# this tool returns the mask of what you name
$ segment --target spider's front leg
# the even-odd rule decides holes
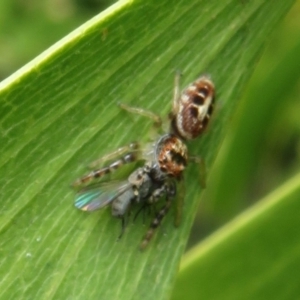
[[[93,170],[89,173],[82,177],[76,180],[72,185],[73,187],[77,187],[88,184],[94,179],[98,179],[106,175],[111,173],[126,164],[134,162],[140,159],[140,147],[138,143],[134,142],[126,146],[120,148],[115,151],[108,154],[90,164],[91,168],[101,164],[102,162],[115,159],[113,162],[106,166]],[[117,159],[115,158],[120,157]]]

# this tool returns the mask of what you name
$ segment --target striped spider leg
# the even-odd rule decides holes
[[[87,174],[73,182],[72,186],[76,188],[84,185],[88,184],[95,179],[98,179],[104,176],[113,172],[121,167],[126,164],[134,162],[140,159],[140,147],[137,142],[133,142],[128,145],[120,148],[115,151],[110,153],[95,161],[90,164],[88,168],[94,168],[101,165],[106,161],[114,161],[108,165],[91,171]]]

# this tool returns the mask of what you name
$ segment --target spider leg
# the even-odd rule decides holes
[[[123,103],[118,103],[119,107],[126,111],[131,113],[140,115],[146,117],[150,119],[154,122],[155,126],[159,128],[162,126],[162,120],[160,116],[152,112],[152,111],[137,107],[133,107],[125,104]]]
[[[145,249],[152,238],[154,234],[156,229],[157,229],[168,212],[172,203],[172,201],[176,194],[176,187],[173,181],[171,183],[164,185],[165,189],[166,197],[166,201],[164,206],[159,210],[154,219],[151,223],[149,228],[141,243],[140,248],[141,250]]]
[[[72,185],[73,187],[77,187],[88,183],[94,179],[100,178],[104,176],[113,172],[123,166],[123,165],[131,163],[136,161],[140,158],[139,153],[135,150],[132,151],[127,153],[107,166],[94,170],[82,177],[76,180]],[[117,151],[114,153],[117,153],[118,149]]]
[[[201,157],[197,156],[190,156],[189,159],[190,161],[199,165],[199,176],[200,184],[202,188],[206,188],[206,169],[205,162]]]
[[[89,164],[88,168],[94,169],[100,166],[106,161],[111,161],[116,159],[129,153],[135,153],[139,151],[140,151],[140,146],[137,142],[133,142],[129,144],[119,148],[116,150],[110,153],[105,155]]]
[[[176,71],[175,75],[174,84],[174,93],[173,97],[172,110],[171,115],[176,115],[178,112],[179,107],[180,93],[180,81],[181,75],[182,75],[180,71]]]
[[[185,194],[185,186],[183,178],[181,178],[178,184],[177,193],[178,194],[176,198],[175,215],[174,224],[177,228],[180,225],[182,217],[182,213],[183,209]]]

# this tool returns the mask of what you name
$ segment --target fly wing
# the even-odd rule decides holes
[[[93,211],[101,208],[107,205],[113,201],[122,194],[130,188],[131,188],[131,184],[126,181],[124,182],[119,182],[103,183],[100,185],[86,188],[78,192],[75,199],[75,207],[81,210],[86,211]]]

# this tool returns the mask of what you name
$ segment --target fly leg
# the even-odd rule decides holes
[[[122,237],[125,231],[126,225],[125,218],[124,214],[123,216],[120,216],[121,222],[121,232],[117,239],[118,242]]]
[[[140,248],[142,250],[146,248],[148,244],[151,240],[156,230],[160,225],[164,217],[165,217],[169,210],[173,200],[176,194],[176,187],[174,183],[174,182],[164,185],[165,189],[166,197],[166,201],[164,206],[159,210],[154,219],[151,223],[149,228],[141,243]]]
[[[139,208],[134,217],[134,220],[137,220],[136,219],[141,212],[146,210],[147,208],[151,213],[153,207],[154,209],[154,213],[157,214],[157,211],[155,205],[158,201],[166,192],[166,185],[163,185],[162,187],[155,189],[147,200],[148,201],[143,202],[141,207]]]
[[[135,223],[135,221],[140,213],[143,211],[143,217],[142,215],[143,220],[143,224],[145,224],[145,217],[146,215],[144,214],[149,213],[150,213],[150,209],[151,209],[150,205],[147,203],[143,203],[139,209],[137,211],[134,216],[133,220]],[[147,212],[146,211],[147,209]]]

